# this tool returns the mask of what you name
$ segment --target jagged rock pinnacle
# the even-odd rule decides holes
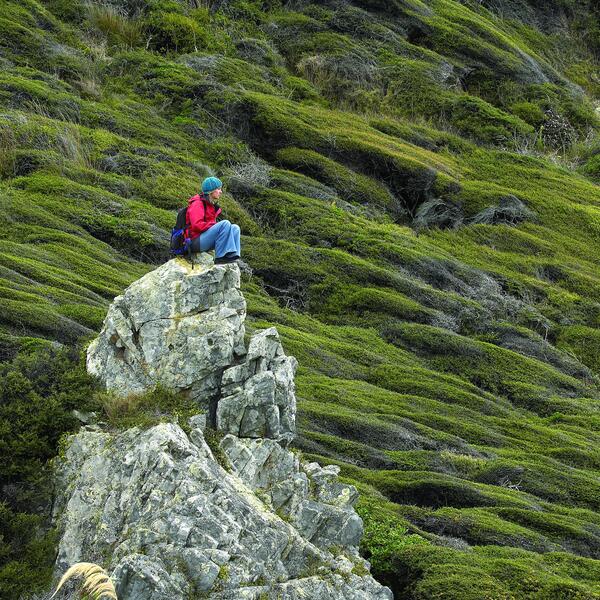
[[[304,463],[287,447],[295,432],[294,358],[285,355],[275,327],[253,334],[246,351],[244,343],[245,302],[239,289],[239,271],[235,265],[213,267],[205,255],[194,270],[180,260],[170,261],[131,285],[111,306],[101,333],[88,350],[88,369],[100,377],[108,389],[123,395],[144,390],[158,384],[193,396],[205,412],[192,418],[186,431],[175,423],[162,423],[145,430],[136,427],[123,431],[82,431],[74,436],[57,468],[54,519],[61,535],[56,566],[59,572],[77,561],[94,561],[111,570],[120,600],[186,600],[190,598],[233,599],[390,600],[393,594],[368,575],[368,563],[357,554],[363,523],[353,507],[358,497],[355,487],[337,482],[338,467]],[[225,462],[219,465],[203,436],[211,423],[225,434],[219,446]]]

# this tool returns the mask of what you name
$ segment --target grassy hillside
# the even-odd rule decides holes
[[[59,452],[60,435],[78,426],[72,408],[103,410],[76,354],[100,327],[109,301],[131,282],[167,258],[167,243],[175,212],[208,174],[217,173],[226,183],[223,212],[242,227],[244,257],[255,272],[243,282],[253,328],[277,325],[287,351],[298,358],[301,436],[296,445],[307,458],[340,464],[344,477],[359,487],[366,532],[363,547],[377,577],[395,590],[397,599],[600,599],[600,112],[600,14],[592,1],[361,0],[324,2],[264,0],[112,0],[108,2],[0,0],[0,371],[0,481],[0,595],[7,598],[48,586],[54,536],[45,526],[48,499],[41,496],[47,460]]]

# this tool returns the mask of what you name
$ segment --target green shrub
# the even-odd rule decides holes
[[[300,73],[324,95],[342,105],[353,107],[373,110],[377,104],[378,93],[372,93],[368,96],[370,101],[361,106],[360,98],[366,93],[379,91],[381,86],[380,72],[376,62],[367,56],[355,52],[340,54],[312,54],[301,59],[297,66]]]
[[[364,526],[364,534],[361,540],[361,550],[363,554],[371,564],[372,570],[376,577],[385,584],[390,585],[393,589],[397,589],[396,576],[393,563],[393,558],[401,549],[415,544],[428,545],[428,541],[419,535],[409,534],[405,522],[393,510],[393,506],[380,500],[376,501],[370,498],[361,497],[361,501],[357,507],[357,511],[363,520]]]
[[[12,361],[0,363],[0,477],[5,485],[0,502],[0,597],[9,598],[20,592],[31,593],[47,589],[52,576],[56,539],[55,532],[48,529],[46,516],[49,512],[51,487],[47,462],[57,454],[60,439],[66,432],[75,430],[79,424],[70,412],[74,409],[82,411],[97,409],[91,397],[95,387],[76,351],[45,344],[22,349]]]
[[[567,88],[549,83],[529,85],[524,92],[525,98],[528,102],[533,102],[543,110],[545,114],[549,112],[559,115],[567,121],[571,127],[575,129],[578,135],[585,135],[590,127],[595,128],[599,126],[598,117],[591,102],[585,97],[576,98]]]
[[[397,207],[395,200],[388,190],[379,182],[356,172],[314,151],[297,148],[286,148],[277,152],[276,160],[281,164],[320,181],[336,190],[338,194],[342,199],[364,205],[373,205],[378,208],[390,211],[394,217],[404,214],[401,207]]]
[[[271,172],[271,182],[273,186],[298,195],[302,195],[311,198],[333,201],[337,196],[336,190],[312,178],[293,171],[281,169],[273,169]]]
[[[508,549],[492,546],[477,548],[467,551],[459,551],[442,547],[430,547],[415,545],[402,550],[396,558],[395,565],[403,577],[401,592],[414,594],[418,589],[423,591],[417,597],[425,599],[436,592],[437,586],[444,598],[480,598],[485,597],[509,600],[532,597],[548,600],[562,597],[566,598],[591,599],[596,595],[594,581],[597,571],[596,561],[572,557],[564,553],[549,553],[540,556],[524,550]],[[591,570],[585,574],[586,567]]]
[[[63,433],[76,426],[76,421],[70,413],[72,409],[84,410],[91,405],[90,393],[94,386],[82,363],[77,360],[77,355],[71,350],[46,347],[41,349],[23,350],[12,362],[1,364],[3,377],[0,392],[2,400],[0,418],[4,432],[1,439],[2,450],[0,466],[0,474],[4,481],[35,481],[46,461],[55,455],[58,442]]]
[[[403,347],[410,347],[429,359],[430,363],[440,370],[461,373],[479,386],[495,393],[506,393],[516,404],[523,400],[518,390],[513,387],[513,383],[533,384],[537,385],[536,396],[545,388],[552,391],[561,389],[566,393],[572,393],[578,389],[583,393],[584,387],[582,383],[555,370],[540,361],[524,357],[515,352],[494,346],[423,325],[408,324],[390,326],[385,335],[391,341],[398,343]],[[528,409],[539,410],[536,405],[529,405]]]
[[[368,125],[367,121],[357,116],[352,118],[339,111],[330,111],[312,106],[294,105],[282,99],[276,102],[266,96],[248,92],[236,108],[254,127],[253,144],[262,143],[271,155],[282,146],[292,145],[320,152],[340,161],[352,165],[385,183],[399,201],[395,208],[401,210],[403,206],[410,211],[434,194],[453,194],[458,188],[451,169],[444,158],[426,150],[412,146],[390,137],[382,135]]]
[[[0,502],[0,598],[8,600],[22,595],[46,591],[52,579],[55,549],[58,539],[55,531],[45,529],[42,516],[23,512],[12,511],[6,504]]]
[[[580,169],[582,173],[590,177],[596,181],[600,181],[600,152],[597,152],[582,165]]]
[[[301,102],[306,101],[319,104],[324,105],[325,101],[316,89],[309,82],[302,78],[287,74],[282,77],[282,83],[288,91],[290,99]]]
[[[442,586],[445,590],[443,598],[447,600],[478,600],[484,598],[491,600],[514,600],[515,596],[508,591],[503,583],[487,573],[484,569],[465,565],[450,564],[452,565],[440,565],[429,570],[425,579],[416,585],[413,594],[414,600],[424,600],[433,598]]]
[[[413,117],[420,115],[431,116],[438,115],[443,107],[444,90],[435,79],[435,66],[430,63],[416,60],[403,60],[399,65],[395,67],[389,76],[390,82],[387,87],[385,103],[393,113]]]
[[[18,109],[28,107],[31,112],[38,110],[47,116],[58,117],[59,119],[77,121],[81,105],[81,100],[71,93],[69,87],[55,76],[45,75],[31,68],[19,68],[8,71],[0,71],[0,104]]]
[[[276,76],[267,68],[235,58],[215,54],[203,55],[195,53],[181,57],[180,61],[204,76],[210,75],[221,83],[231,86],[231,90],[253,90],[268,94],[278,95],[282,92],[276,84]]]
[[[180,114],[182,107],[188,107],[190,99],[196,96],[203,87],[203,83],[192,69],[185,66],[167,60],[155,54],[146,51],[138,50],[137,51],[121,52],[115,55],[107,70],[108,76],[118,77],[134,86],[138,94],[151,99],[158,105],[165,107],[170,107],[175,114]]]
[[[357,324],[368,325],[366,324],[378,325],[389,322],[390,315],[398,319],[419,322],[427,322],[433,319],[433,311],[427,310],[418,303],[395,290],[391,291],[383,290],[361,286],[347,285],[333,286],[330,281],[323,285],[317,285],[311,291],[316,303],[318,298],[322,303],[317,310],[322,319],[331,322],[339,319],[348,322],[354,313],[357,317]]]
[[[52,14],[62,20],[79,23],[85,18],[85,2],[82,0],[45,0],[44,4],[48,7]]]
[[[542,125],[546,118],[544,112],[539,105],[532,102],[519,102],[514,104],[510,107],[510,111],[525,122],[538,129]]]
[[[244,38],[236,42],[235,47],[238,54],[249,64],[258,64],[268,67],[281,66],[283,62],[282,58],[270,42],[264,39],[248,38]]]
[[[589,327],[582,325],[573,325],[561,328],[557,341],[557,347],[575,356],[577,359],[600,375],[600,333],[598,329]]]
[[[16,58],[20,56],[27,57],[39,60],[40,55],[44,52],[46,45],[45,37],[36,30],[36,24],[32,15],[23,7],[19,6],[15,3],[5,2],[3,6],[3,13],[0,19],[0,48],[10,57]]]
[[[100,330],[106,314],[104,307],[91,306],[87,304],[79,303],[66,303],[57,308],[58,313],[74,321],[83,325],[93,331]]]
[[[17,146],[12,129],[7,126],[0,126],[0,179],[14,176],[16,168],[16,148]]]

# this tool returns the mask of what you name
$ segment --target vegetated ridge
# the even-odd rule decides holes
[[[358,486],[366,532],[362,546],[377,578],[402,598],[600,598],[599,320],[600,145],[598,116],[600,31],[598,10],[592,1],[361,0],[336,2],[114,0],[110,2],[0,1],[0,319],[1,323],[0,442],[2,497],[0,508],[0,590],[3,598],[48,588],[56,539],[46,528],[45,462],[59,452],[61,434],[74,430],[87,411],[104,412],[114,427],[155,420],[182,410],[156,396],[142,406],[116,407],[95,389],[76,354],[98,331],[110,301],[134,280],[164,260],[175,211],[197,190],[199,179],[214,172],[226,181],[223,212],[242,227],[244,257],[255,273],[242,284],[253,328],[277,326],[286,352],[298,357],[299,448],[307,458],[340,465],[346,481]]]

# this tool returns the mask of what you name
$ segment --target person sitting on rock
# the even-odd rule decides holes
[[[205,252],[215,249],[215,264],[221,264],[234,262],[240,259],[241,246],[240,241],[240,227],[227,220],[215,221],[222,212],[217,202],[222,193],[222,181],[216,177],[208,177],[201,183],[202,193],[196,195],[189,199],[187,217],[190,224],[191,252]]]

